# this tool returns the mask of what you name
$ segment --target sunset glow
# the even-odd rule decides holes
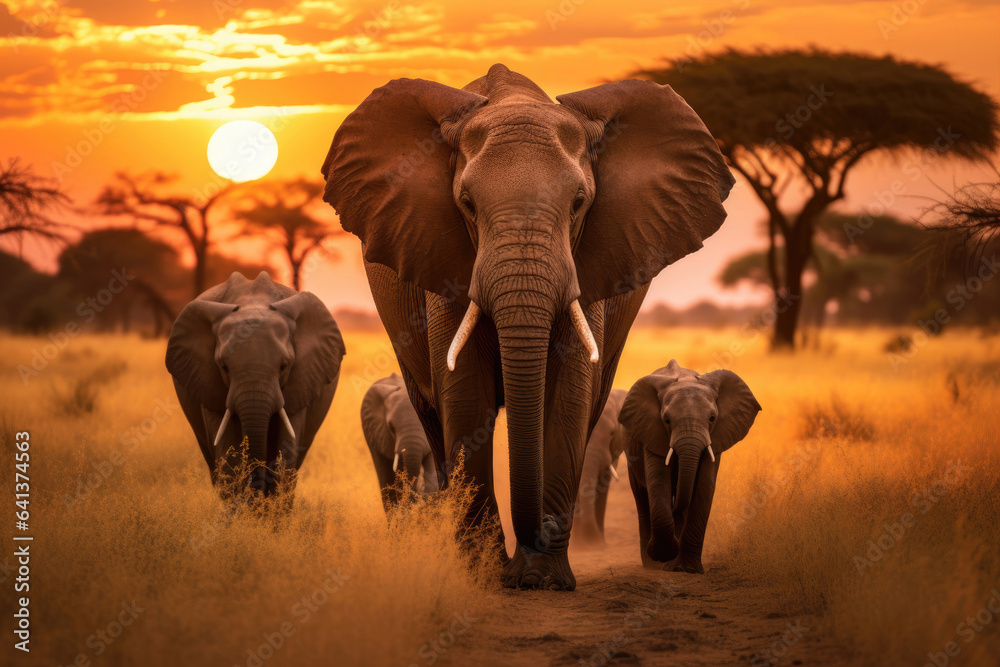
[[[76,198],[90,200],[117,171],[162,171],[177,175],[177,188],[186,193],[207,192],[224,183],[203,156],[212,133],[227,120],[254,120],[268,127],[282,147],[268,178],[315,178],[337,126],[372,90],[397,77],[425,78],[460,88],[499,61],[537,82],[551,97],[622,78],[634,69],[729,48],[820,46],[937,63],[994,96],[1000,94],[999,7],[994,3],[965,0],[915,4],[908,14],[892,2],[845,3],[840,0],[803,4],[784,0],[661,3],[643,0],[622,5],[601,0],[550,2],[520,0],[476,8],[453,0],[423,4],[361,0],[333,3],[298,0],[128,2],[13,0],[0,5],[0,158],[20,156],[44,175],[54,177]],[[700,252],[668,268],[653,281],[647,305],[661,301],[683,307],[704,299],[731,304],[760,303],[766,295],[745,285],[719,292],[714,283],[726,259],[746,247],[762,245],[759,226],[765,212],[741,180],[726,203],[731,218]],[[372,310],[355,238],[337,239],[341,261],[323,263],[309,279],[309,285],[332,304]],[[841,208],[857,212],[891,187],[896,172],[877,158],[858,165]],[[934,165],[892,205],[903,216],[919,212],[922,198],[952,180],[951,169]],[[27,249],[33,262],[47,270],[54,269],[47,254]],[[989,171],[962,167],[965,181]]]
[[[228,122],[215,131],[208,143],[207,152],[208,161],[217,175],[235,182],[245,182],[263,177],[271,170],[278,158],[278,148],[277,141],[272,132],[265,126],[255,121],[238,120]]]

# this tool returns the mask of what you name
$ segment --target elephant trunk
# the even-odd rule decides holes
[[[511,518],[518,544],[538,552],[544,548],[540,545],[542,513],[545,378],[551,323],[542,313],[535,313],[535,323],[527,326],[510,322],[512,318],[500,311],[497,325],[508,428],[511,489]]]
[[[547,520],[543,532],[543,463],[546,372],[552,328],[558,314],[572,311],[571,305],[580,295],[568,236],[553,232],[559,222],[547,219],[542,207],[499,215],[491,221],[489,232],[481,238],[469,291],[470,299],[492,318],[497,330],[509,439],[512,525],[519,545],[530,551],[543,551],[551,546],[553,526]],[[590,333],[584,321],[580,326]]]
[[[405,471],[408,480],[414,493],[419,494],[423,492],[422,471],[422,466],[426,447],[422,443],[417,441],[409,442],[401,440],[396,450],[399,455],[399,466],[398,471]]]
[[[678,514],[685,512],[690,505],[694,491],[700,459],[709,442],[708,433],[702,433],[703,429],[682,424],[677,424],[674,428],[671,439],[671,447],[674,451],[678,468],[677,483],[677,490],[674,502],[674,512]]]
[[[271,485],[266,466],[268,462],[268,431],[271,418],[284,405],[276,377],[266,379],[263,377],[231,383],[230,398],[231,409],[238,416],[244,436],[248,441],[247,460],[252,469],[250,487],[267,495]]]

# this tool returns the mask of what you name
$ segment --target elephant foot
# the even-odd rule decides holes
[[[677,558],[680,551],[678,540],[672,534],[666,539],[660,539],[656,535],[652,536],[647,546],[646,551],[648,558],[659,563],[667,563]]]
[[[575,591],[576,580],[570,567],[567,551],[551,552],[532,552],[524,549],[519,543],[511,560],[505,565],[501,579],[503,586],[507,588],[554,590]]]
[[[691,573],[692,574],[703,574],[705,573],[700,556],[694,556],[682,553],[674,559],[663,565],[662,569],[666,571]]]

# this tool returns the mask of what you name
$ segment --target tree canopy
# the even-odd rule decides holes
[[[814,254],[815,220],[833,203],[844,197],[848,173],[862,158],[874,152],[922,151],[925,163],[944,155],[983,160],[998,148],[998,105],[989,96],[958,80],[938,66],[879,57],[812,49],[808,50],[744,51],[730,50],[659,68],[639,70],[633,74],[670,85],[693,107],[716,138],[730,166],[745,178],[767,211],[769,248],[764,265],[777,302],[789,305],[778,310],[774,340],[775,347],[793,347],[803,292],[802,276]],[[806,189],[805,204],[790,211],[787,192]]]

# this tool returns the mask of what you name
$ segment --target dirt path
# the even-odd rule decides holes
[[[502,591],[503,609],[492,619],[475,624],[442,659],[445,664],[478,665],[717,665],[843,665],[849,662],[841,651],[824,639],[817,618],[789,615],[769,591],[749,581],[741,581],[724,562],[705,561],[706,575],[646,571],[639,562],[637,529],[633,502],[627,483],[613,484],[608,506],[607,548],[594,551],[571,549],[571,562],[577,578],[577,591],[570,593],[522,591]]]

